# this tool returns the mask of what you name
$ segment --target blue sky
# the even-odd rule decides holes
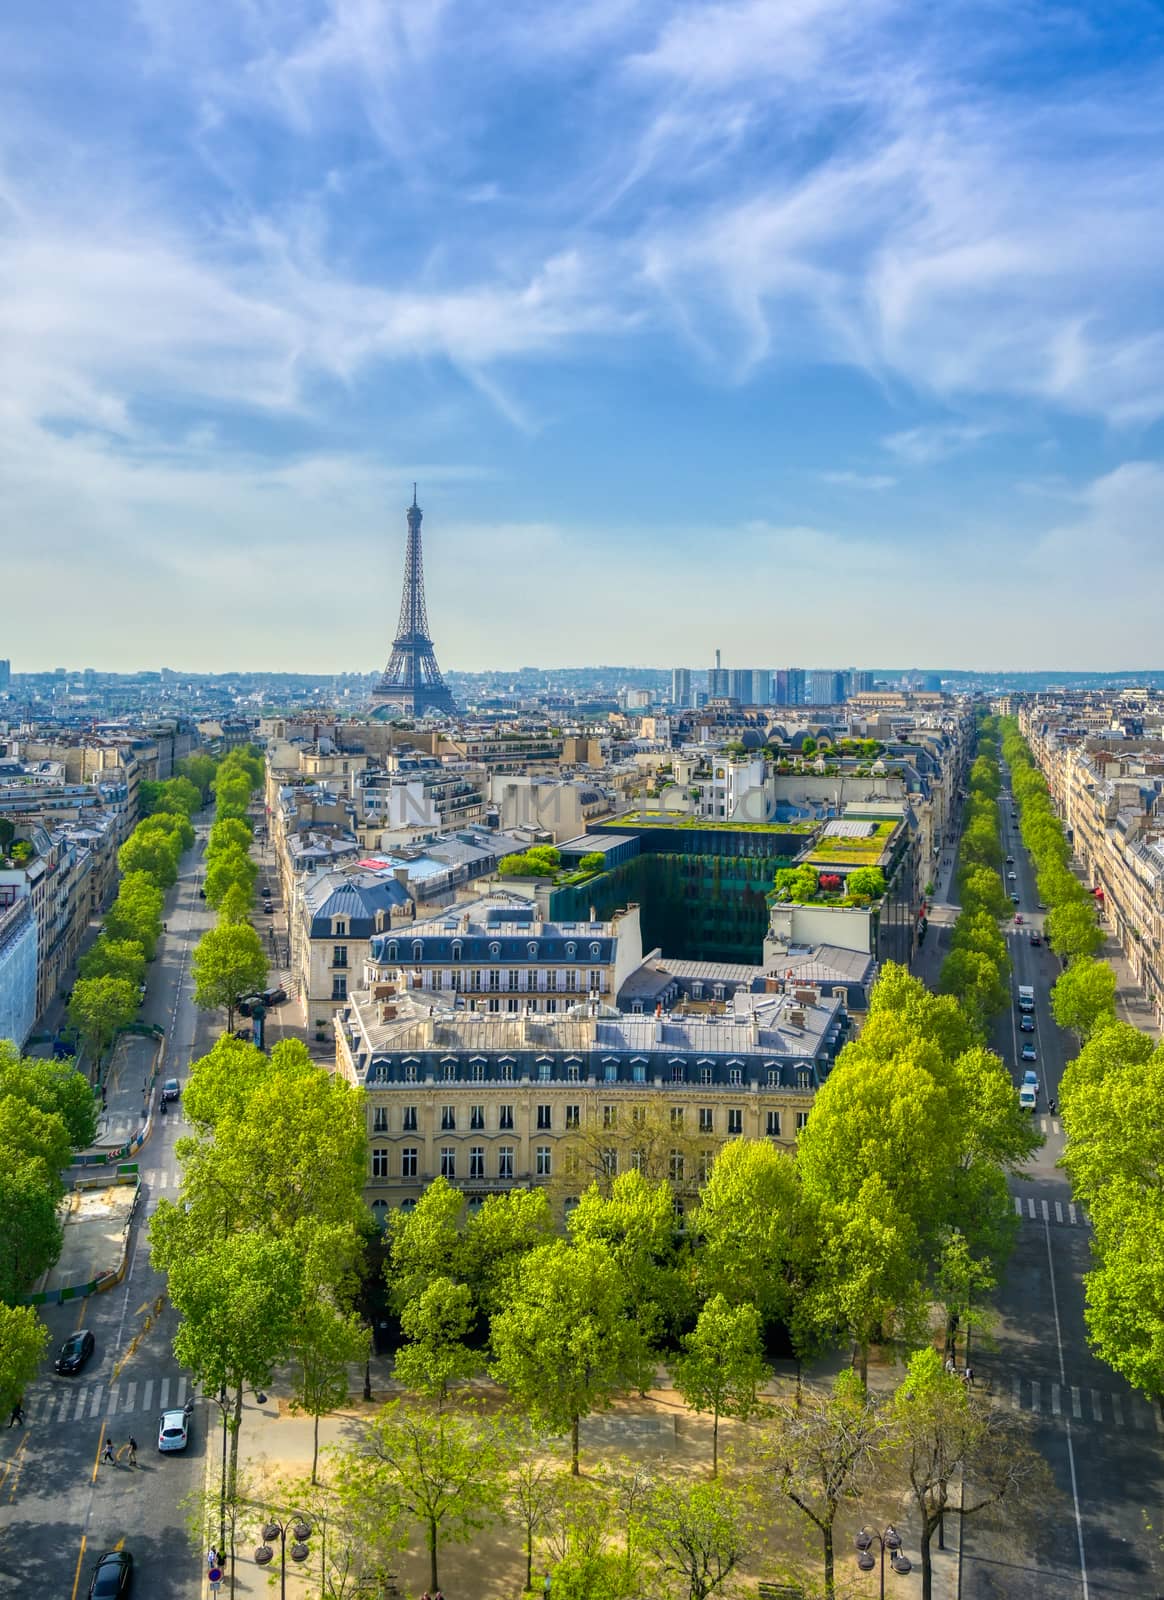
[[[1158,5],[792,0],[559,4],[487,0],[60,1],[0,13],[0,547],[8,594],[37,592],[37,603],[5,607],[4,650],[16,669],[56,665],[365,669],[384,664],[397,614],[404,519],[414,477],[426,515],[429,613],[441,663],[463,668],[604,661],[705,665],[718,645],[727,664],[917,663],[958,667],[1160,667],[1159,597],[1164,571],[1164,19]]]

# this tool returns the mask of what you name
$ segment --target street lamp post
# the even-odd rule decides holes
[[[885,1600],[885,1554],[888,1549],[893,1570],[903,1576],[912,1570],[911,1563],[902,1550],[901,1536],[893,1525],[889,1523],[883,1532],[876,1529],[871,1531],[864,1527],[855,1537],[858,1567],[864,1572],[872,1571],[878,1564],[872,1553],[872,1547],[875,1541],[880,1545],[880,1600]]]
[[[291,1556],[293,1561],[301,1563],[307,1560],[309,1551],[306,1541],[312,1534],[312,1525],[300,1511],[284,1515],[282,1521],[272,1518],[262,1528],[263,1543],[256,1548],[254,1558],[257,1565],[264,1567],[270,1564],[274,1555],[271,1541],[278,1537],[280,1544],[280,1590],[281,1600],[286,1600],[286,1542],[289,1531],[293,1537]]]

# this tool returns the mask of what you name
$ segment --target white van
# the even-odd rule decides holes
[[[1035,1010],[1035,997],[1033,985],[1019,985],[1018,990],[1018,1004],[1020,1012],[1029,1013]]]

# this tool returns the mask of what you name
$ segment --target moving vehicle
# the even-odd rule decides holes
[[[1021,1058],[1025,1061],[1033,1061],[1037,1060],[1037,1051],[1034,1043],[1028,1040],[1023,1043],[1021,1051]]]
[[[1037,1095],[1035,1089],[1024,1083],[1019,1089],[1019,1105],[1021,1110],[1033,1112],[1037,1109]]]
[[[278,986],[263,992],[261,997],[263,1004],[268,1007],[277,1006],[286,1002],[288,998],[287,992],[284,987]]]
[[[1033,1015],[1029,1013],[1024,1013],[1020,1019],[1020,1031],[1027,1032],[1033,1032],[1035,1028],[1035,1023]]]
[[[184,1450],[188,1443],[188,1413],[183,1409],[169,1409],[162,1413],[159,1422],[157,1449],[162,1452],[175,1452]]]
[[[90,1600],[122,1600],[132,1592],[133,1555],[127,1550],[117,1550],[104,1553],[95,1565],[87,1593]]]
[[[1016,905],[1020,904],[1020,897],[1018,893],[1012,893],[1010,897],[1013,904]]]
[[[1017,882],[1017,875],[1014,870],[1010,870],[1007,875],[1009,882]]]
[[[1018,985],[1018,1004],[1020,1012],[1029,1013],[1034,1011],[1035,1003],[1034,987],[1030,985]]]
[[[1028,1069],[1024,1072],[1022,1085],[1033,1088],[1037,1096],[1039,1088],[1038,1077],[1034,1070]]]
[[[1006,855],[1006,864],[1009,866],[1013,866],[1015,862],[1015,859],[1013,855]]]
[[[1037,947],[1042,945],[1042,936],[1038,929],[1031,929],[1030,941],[1031,945]]]
[[[163,1103],[178,1100],[181,1092],[178,1078],[169,1078],[164,1081],[161,1096]]]
[[[55,1371],[59,1374],[70,1375],[80,1372],[94,1352],[95,1342],[93,1333],[86,1328],[75,1332],[64,1342],[54,1362]]]

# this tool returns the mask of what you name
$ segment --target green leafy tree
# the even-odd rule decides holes
[[[241,886],[248,894],[248,903],[252,895],[258,872],[257,864],[246,854],[236,848],[229,848],[216,853],[208,866],[205,879],[205,894],[208,903],[216,909],[220,907],[227,892],[234,886]]]
[[[253,894],[240,882],[232,882],[222,896],[218,909],[220,923],[227,926],[242,924],[246,922],[253,907]]]
[[[121,847],[118,858],[121,871],[126,874],[143,872],[163,890],[171,887],[177,881],[179,850],[173,837],[164,831],[158,829],[145,831],[135,830]]]
[[[155,1268],[167,1272],[169,1297],[181,1319],[172,1346],[181,1365],[192,1372],[206,1393],[218,1397],[232,1435],[229,1466],[221,1486],[223,1508],[237,1476],[239,1436],[245,1391],[269,1387],[275,1368],[289,1356],[302,1300],[302,1275],[295,1243],[254,1232],[237,1232],[204,1242],[197,1238],[197,1225],[185,1221],[182,1208],[163,1201],[150,1223],[151,1257]],[[225,1510],[219,1534],[225,1546]]]
[[[1003,973],[991,956],[974,949],[962,947],[951,950],[942,965],[939,981],[940,992],[953,995],[981,1028],[1007,1009],[1009,994]]]
[[[599,1243],[610,1253],[628,1288],[641,1331],[653,1341],[685,1320],[691,1305],[687,1290],[688,1274],[677,1260],[677,1235],[672,1188],[664,1181],[651,1182],[642,1172],[634,1169],[616,1175],[607,1194],[603,1194],[595,1182],[584,1192],[568,1217],[568,1231],[572,1240]]]
[[[192,958],[195,1003],[204,1010],[227,1009],[227,1031],[233,1029],[234,1015],[239,1002],[245,995],[262,990],[267,980],[268,966],[258,935],[247,923],[215,927],[207,931],[199,941]]]
[[[190,818],[202,808],[203,800],[199,787],[189,778],[182,774],[163,783],[161,797],[162,803],[158,809],[173,812],[181,812]]]
[[[56,1111],[46,1111],[12,1095],[0,1097],[0,1147],[6,1161],[30,1164],[48,1190],[57,1196],[63,1191],[62,1175],[68,1166],[72,1153],[68,1130],[61,1116]]]
[[[623,1277],[608,1252],[599,1244],[584,1241],[574,1245],[556,1239],[524,1255],[514,1276],[511,1302],[491,1319],[492,1375],[507,1388],[540,1428],[571,1434],[571,1472],[577,1475],[580,1418],[609,1404],[618,1392],[646,1385],[652,1373],[650,1350],[637,1323]]]
[[[825,1600],[835,1600],[835,1522],[842,1507],[865,1491],[873,1481],[886,1436],[884,1411],[869,1393],[855,1371],[844,1370],[838,1374],[830,1391],[807,1389],[799,1393],[796,1404],[785,1403],[776,1408],[767,1437],[761,1447],[761,1459],[778,1494],[792,1504],[816,1528],[821,1537]]]
[[[365,1361],[370,1345],[370,1334],[356,1313],[341,1309],[329,1293],[317,1289],[311,1292],[301,1307],[290,1344],[294,1373],[291,1407],[312,1416],[313,1422],[312,1485],[318,1482],[319,1422],[321,1416],[344,1405],[349,1397],[349,1373],[351,1366]]]
[[[1052,1011],[1059,1026],[1075,1030],[1085,1041],[1096,1029],[1115,1020],[1116,977],[1113,969],[1105,962],[1081,956],[1076,958],[1056,981],[1051,996]]]
[[[671,1593],[682,1600],[703,1600],[726,1587],[732,1575],[758,1546],[759,1538],[747,1497],[739,1486],[676,1480],[660,1482],[647,1499],[642,1521],[644,1541]]]
[[[99,1068],[106,1053],[119,1033],[135,1019],[139,1004],[137,987],[125,978],[98,977],[78,980],[73,989],[68,1009],[69,1020],[89,1049],[95,1065]]]
[[[178,854],[193,846],[195,838],[193,827],[185,810],[159,811],[140,822],[134,832],[134,837],[146,838],[156,833],[168,838],[175,846]]]
[[[606,856],[600,851],[589,852],[582,856],[579,862],[579,870],[583,872],[596,873],[604,871],[606,867]]]
[[[0,1303],[0,1411],[11,1412],[37,1374],[49,1339],[49,1330],[38,1318],[34,1308],[24,1306],[14,1307]]]
[[[1023,1504],[1031,1511],[1044,1505],[1051,1486],[1046,1464],[1029,1446],[1020,1417],[973,1396],[959,1378],[944,1371],[941,1358],[931,1345],[911,1356],[906,1376],[891,1398],[890,1413],[892,1455],[903,1477],[919,1525],[923,1600],[933,1600],[932,1540],[941,1529],[956,1486],[965,1486],[957,1506],[962,1520],[1005,1501]]]
[[[475,1304],[484,1316],[489,1317],[504,1304],[512,1272],[524,1254],[553,1237],[554,1225],[549,1199],[544,1188],[532,1189],[514,1189],[503,1194],[488,1196],[464,1226],[462,1249],[451,1248],[448,1255],[449,1264],[459,1263],[472,1290]]]
[[[774,876],[774,889],[777,899],[797,903],[805,903],[815,899],[819,892],[819,880],[817,874],[811,867],[805,865],[800,867],[779,869]]]
[[[198,788],[203,805],[209,795],[217,766],[212,757],[196,753],[177,762],[177,769],[180,775],[188,779]]]
[[[1049,941],[1055,953],[1069,959],[1094,956],[1103,945],[1103,933],[1097,923],[1092,903],[1088,900],[1082,902],[1053,904],[1046,918],[1046,929]]]
[[[72,1062],[22,1056],[11,1041],[0,1039],[0,1098],[13,1097],[44,1112],[58,1115],[65,1126],[71,1147],[82,1150],[92,1144],[96,1131],[96,1111],[92,1088],[83,1074],[77,1070]]]
[[[216,822],[210,827],[206,849],[206,857],[208,862],[224,852],[234,849],[246,855],[253,844],[253,833],[247,822],[234,818],[227,818]]]
[[[164,903],[164,893],[146,872],[138,871],[125,874],[121,882],[118,894],[105,917],[104,932],[110,939],[136,941],[142,945],[148,962],[153,959],[158,938],[162,930],[162,915]]]
[[[887,886],[883,871],[877,867],[861,867],[848,874],[844,885],[848,894],[869,901],[878,900],[885,894]]]
[[[506,1508],[522,1530],[526,1567],[524,1589],[529,1593],[533,1588],[533,1562],[537,1537],[547,1525],[559,1501],[562,1470],[559,1461],[554,1458],[552,1442],[534,1431],[526,1419],[518,1419],[510,1428],[509,1453],[515,1464],[508,1476],[505,1494]]]
[[[58,1259],[62,1241],[62,1229],[57,1213],[58,1188],[47,1184],[38,1162],[12,1160],[0,1165],[0,1214],[4,1219],[4,1228],[0,1240],[0,1301],[12,1303],[29,1290],[35,1282]]]
[[[673,1363],[672,1379],[688,1405],[699,1412],[711,1412],[713,1419],[713,1448],[712,1477],[718,1476],[719,1417],[726,1416],[746,1420],[760,1409],[759,1390],[771,1375],[762,1354],[760,1315],[754,1305],[730,1306],[722,1294],[717,1294],[702,1308],[693,1331],[683,1339],[685,1353]]]
[[[1164,1191],[1157,1181],[1147,1188],[1121,1175],[1111,1180],[1091,1207],[1095,1230],[1094,1253],[1097,1263],[1085,1278],[1086,1299],[1085,1314],[1090,1342],[1096,1354],[1158,1407],[1164,1402],[1164,1258],[1159,1243],[1164,1234]]]
[[[969,1239],[960,1229],[950,1228],[944,1240],[935,1278],[935,1297],[944,1310],[946,1317],[946,1346],[952,1355],[959,1329],[964,1330],[968,1358],[970,1329],[984,1320],[986,1298],[995,1287],[997,1280],[990,1260],[974,1257]]]
[[[1001,877],[992,869],[981,866],[972,866],[959,871],[959,885],[963,906],[970,911],[985,911],[997,919],[1002,919],[1010,915],[1011,907]]]
[[[430,1564],[429,1588],[435,1592],[439,1587],[438,1559],[442,1543],[469,1543],[481,1529],[496,1521],[503,1505],[509,1461],[504,1432],[464,1413],[430,1411],[426,1406],[395,1401],[383,1406],[366,1429],[357,1448],[337,1459],[337,1476],[347,1497],[367,1507],[370,1522],[374,1525],[378,1507],[387,1507],[395,1519],[410,1522],[423,1531]]]
[[[787,1316],[804,1248],[806,1211],[794,1159],[769,1144],[739,1140],[721,1147],[703,1190],[693,1226],[702,1243],[695,1262],[700,1288],[708,1295],[722,1294],[730,1306],[754,1304],[765,1321],[776,1321]]]
[[[124,979],[136,988],[144,981],[146,964],[145,951],[137,940],[113,939],[102,933],[78,963],[78,972],[81,979],[112,977]]]
[[[443,1408],[451,1384],[472,1376],[481,1365],[480,1357],[465,1342],[473,1324],[475,1315],[471,1292],[467,1285],[442,1277],[430,1282],[420,1295],[406,1305],[401,1315],[401,1328],[407,1342],[396,1354],[395,1377],[408,1389],[437,1403],[438,1409]]]
[[[460,1280],[464,1249],[464,1238],[461,1230],[465,1205],[464,1196],[439,1176],[425,1190],[411,1212],[396,1211],[390,1218],[387,1281],[392,1300],[398,1310],[419,1299],[428,1285],[439,1278]]]

